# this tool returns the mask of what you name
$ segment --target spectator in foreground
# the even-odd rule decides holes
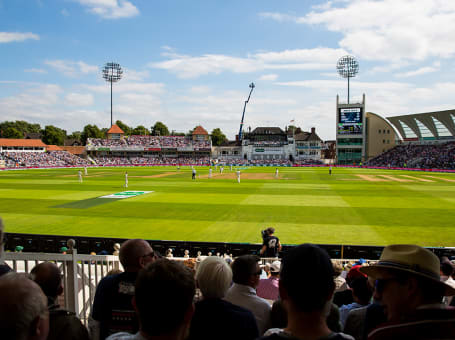
[[[453,288],[455,288],[455,281],[452,277],[454,270],[453,266],[449,260],[446,260],[441,263],[440,267],[441,281],[445,282],[445,283]],[[446,305],[450,305],[453,299],[453,296],[445,296],[444,298],[444,302]]]
[[[3,238],[4,226],[2,218],[0,218],[0,276],[1,276],[11,271],[11,269],[5,262],[4,264],[3,255]]]
[[[448,309],[441,303],[443,296],[455,296],[455,289],[440,281],[440,262],[436,255],[428,250],[416,245],[390,245],[384,249],[377,264],[367,267],[363,267],[359,270],[376,280],[374,297],[383,305],[388,322],[370,333],[368,339],[372,340],[405,338],[414,339],[455,339],[455,309]]]
[[[369,285],[367,278],[362,276],[357,278],[352,281],[350,285],[353,298],[353,302],[350,304],[341,306],[339,309],[342,326],[344,329],[348,315],[351,310],[363,307],[369,305],[372,295],[372,290]]]
[[[236,258],[232,264],[233,280],[234,283],[228,291],[224,300],[244,308],[252,312],[255,317],[260,335],[264,334],[265,331],[270,328],[271,308],[270,304],[264,299],[257,296],[256,292],[256,288],[259,282],[259,278],[261,274],[261,270],[258,263],[259,259],[257,256],[251,255],[244,255]]]
[[[0,337],[3,339],[26,340],[46,340],[49,330],[49,322],[47,304],[46,298],[39,286],[25,275],[12,272],[2,276],[0,279]]]
[[[109,335],[118,332],[124,331],[132,333],[137,332],[139,325],[131,300],[134,295],[136,279],[139,271],[148,264],[154,261],[155,255],[153,250],[149,243],[141,239],[132,239],[123,243],[120,249],[119,258],[125,272],[118,274],[104,277],[99,283],[95,294],[92,314],[89,326],[93,340],[100,339],[104,339]]]
[[[199,264],[196,274],[196,280],[203,296],[202,300],[196,303],[195,312],[191,325],[189,340],[201,340],[224,339],[229,340],[240,338],[247,340],[258,338],[258,331],[255,318],[251,312],[241,307],[235,305],[223,299],[232,282],[232,273],[231,269],[224,259],[214,256],[208,257]]]
[[[149,340],[158,339],[163,340],[167,339],[178,340],[183,340],[187,336],[194,311],[194,307],[193,300],[195,292],[195,284],[192,271],[181,263],[163,258],[157,260],[149,265],[139,273],[135,287],[135,291],[133,304],[138,315],[140,323],[140,330],[136,334],[122,333],[117,333],[108,337],[108,340]]]
[[[75,314],[59,307],[57,300],[58,296],[63,293],[63,289],[60,271],[54,263],[47,262],[43,262],[34,267],[30,273],[32,280],[38,284],[47,297],[47,302],[49,313],[49,334],[47,340],[73,339],[74,340],[89,340],[89,335],[87,329],[75,315]]]
[[[274,301],[279,298],[279,293],[278,289],[279,285],[279,274],[281,265],[281,261],[274,261],[270,266],[270,277],[266,279],[261,279],[257,287],[257,295],[262,298]]]
[[[353,339],[352,337],[341,333],[334,333],[328,327],[326,321],[326,317],[330,310],[331,306],[331,301],[335,287],[333,267],[330,259],[327,253],[319,247],[309,244],[304,244],[290,250],[283,259],[281,268],[280,279],[280,296],[287,311],[288,322],[286,327],[282,332],[273,334],[261,339],[274,340],[321,339],[328,340]],[[311,278],[308,277],[308,272],[312,273]]]

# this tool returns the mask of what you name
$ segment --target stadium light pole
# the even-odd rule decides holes
[[[350,78],[355,77],[357,74],[359,70],[359,65],[357,61],[353,56],[347,55],[339,59],[336,67],[339,74],[341,76],[348,79],[348,87],[347,102],[349,105],[350,99]]]
[[[250,99],[252,92],[255,87],[254,83],[252,82],[249,86],[250,90],[251,89],[247,100],[245,101],[243,110],[242,117],[240,125],[239,134],[239,141],[243,140],[242,139],[242,133],[244,121],[244,116],[246,108],[246,106]]]
[[[118,82],[121,78],[123,73],[122,69],[118,63],[110,62],[106,63],[102,71],[103,77],[107,82],[110,82],[111,96],[111,128],[113,124],[112,102],[112,85],[114,82]]]

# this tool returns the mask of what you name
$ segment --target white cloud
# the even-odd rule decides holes
[[[31,39],[34,40],[38,40],[41,38],[36,34],[28,32],[27,33],[15,32],[0,32],[0,43],[21,42]]]
[[[81,74],[97,73],[99,69],[98,66],[89,65],[84,62],[80,61],[60,60],[46,60],[44,63],[67,76],[71,77],[75,77]]]
[[[77,0],[80,4],[87,7],[89,12],[93,14],[97,15],[105,19],[111,19],[128,18],[136,16],[139,14],[139,10],[129,1],[123,0]]]
[[[193,56],[181,55],[173,53],[166,53],[162,55],[169,57],[167,61],[149,63],[150,67],[167,70],[175,74],[181,78],[193,78],[210,74],[219,74],[223,72],[248,73],[266,70],[317,70],[332,69],[338,58],[347,53],[343,49],[320,48],[315,48],[313,49],[306,49],[286,50],[279,52],[263,52],[249,55],[244,58],[224,55],[208,54],[200,56]]]
[[[65,96],[65,101],[67,105],[72,106],[89,106],[93,104],[94,102],[94,98],[92,94],[71,93],[70,93]]]
[[[259,80],[270,81],[275,81],[278,77],[278,75],[276,74],[265,74],[267,75],[262,75],[259,79]]]
[[[422,67],[418,69],[411,71],[399,73],[396,74],[397,77],[411,77],[425,74],[435,72],[439,70],[439,68],[433,67]]]
[[[263,18],[270,19],[274,20],[278,22],[292,21],[296,21],[297,19],[297,17],[295,16],[281,13],[271,12],[263,12],[259,13],[259,16]]]
[[[340,3],[336,6],[328,1],[326,5],[312,11],[301,17],[282,17],[300,24],[315,25],[321,25],[334,32],[340,33],[344,36],[339,43],[340,47],[363,59],[388,61],[393,60],[402,60],[421,61],[430,57],[449,58],[455,55],[455,42],[452,38],[455,34],[455,2],[444,0],[354,0]],[[283,20],[279,13],[269,13],[266,17],[276,20]]]
[[[29,69],[25,69],[24,72],[31,73],[46,74],[47,72],[47,71],[43,69],[31,68]]]

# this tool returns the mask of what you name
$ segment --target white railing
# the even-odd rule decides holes
[[[97,285],[102,278],[106,276],[109,271],[116,269],[122,269],[118,256],[110,255],[105,256],[101,255],[86,255],[78,254],[76,249],[70,249],[69,254],[52,254],[36,253],[8,252],[4,253],[3,260],[16,272],[30,273],[31,269],[38,264],[46,261],[53,262],[59,267],[62,274],[64,289],[63,299],[60,302],[64,308],[75,313],[86,326],[92,309],[93,301]]]

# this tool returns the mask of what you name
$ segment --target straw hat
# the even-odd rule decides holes
[[[446,284],[440,280],[440,262],[437,256],[428,250],[416,245],[391,245],[384,248],[378,263],[365,267],[361,267],[360,271],[373,278],[381,278],[387,275],[391,270],[404,272],[426,278],[432,281],[437,285],[444,287],[445,291],[444,296],[450,296],[455,295],[455,289]]]

